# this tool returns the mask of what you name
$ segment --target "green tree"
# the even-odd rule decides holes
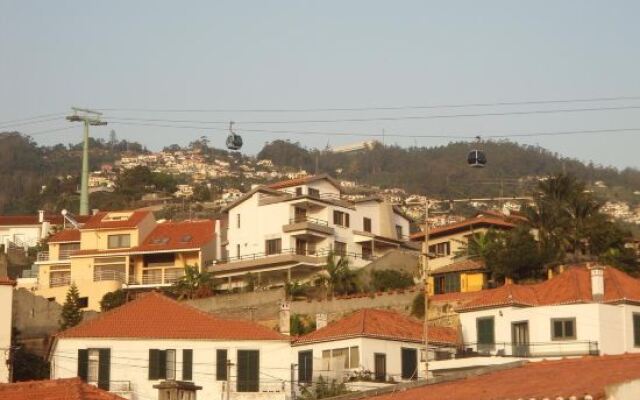
[[[195,201],[202,202],[210,201],[211,199],[211,192],[209,188],[205,185],[201,184],[200,185],[196,185],[194,188],[193,195],[192,199]]]
[[[462,246],[456,251],[455,256],[457,258],[465,258],[485,261],[491,252],[494,251],[494,247],[498,236],[496,230],[491,228],[488,231],[475,233],[470,237],[467,243]]]
[[[387,269],[383,270],[375,270],[371,271],[371,285],[373,290],[378,291],[384,291],[392,289],[403,289],[414,285],[414,281],[412,276],[404,272],[391,269]]]
[[[61,314],[61,318],[59,322],[60,328],[63,330],[77,325],[81,322],[83,317],[79,301],[79,294],[76,284],[72,283],[66,295],[65,303],[63,305]]]
[[[553,258],[542,246],[541,248],[526,226],[520,226],[508,232],[500,233],[496,238],[491,250],[487,255],[486,261],[487,267],[495,280],[502,280],[505,278],[511,278],[516,280],[531,279],[538,279],[542,277],[544,273],[544,266]]]
[[[415,316],[417,318],[424,318],[425,310],[425,304],[424,302],[425,298],[424,293],[418,293],[414,298],[412,302],[411,309],[411,315]]]
[[[330,252],[327,257],[327,262],[324,269],[324,275],[327,280],[329,293],[333,296],[337,294],[345,294],[357,292],[358,288],[357,276],[349,267],[349,262],[347,257],[340,257],[337,261],[334,253]]]
[[[128,299],[127,298],[127,294],[123,289],[118,289],[118,290],[111,292],[106,293],[103,297],[100,302],[100,306],[102,313],[118,307],[126,303]]]
[[[198,266],[187,266],[185,269],[185,274],[172,286],[171,290],[180,300],[185,299],[191,299],[205,297],[212,295],[213,291],[214,281],[212,275],[207,271],[200,272]]]
[[[296,336],[304,335],[313,331],[317,328],[314,320],[307,315],[293,314],[291,317],[291,335]]]

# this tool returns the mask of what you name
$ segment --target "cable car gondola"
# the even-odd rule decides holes
[[[233,126],[234,122],[232,121],[231,121],[229,126],[229,130],[230,132],[226,140],[226,145],[228,149],[233,150],[238,150],[242,147],[243,143],[242,137],[234,132],[233,130]]]
[[[473,168],[484,168],[487,162],[487,159],[485,153],[477,148],[470,151],[467,158],[468,165]],[[479,145],[481,140],[480,136],[476,137]]]

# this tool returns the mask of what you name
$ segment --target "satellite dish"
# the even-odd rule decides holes
[[[66,209],[62,209],[64,210],[61,210],[61,214],[64,216],[65,216],[69,213],[68,212]]]

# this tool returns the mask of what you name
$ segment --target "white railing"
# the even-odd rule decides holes
[[[180,269],[168,269],[164,270],[164,279],[165,283],[174,283],[179,280],[182,276],[184,276],[185,272],[183,268],[178,268]]]
[[[49,280],[49,286],[52,287],[66,286],[70,284],[71,283],[71,279],[70,272],[68,275],[56,277],[50,277]]]
[[[126,281],[124,273],[120,271],[110,270],[94,270],[93,279],[95,281],[115,281],[124,283]]]
[[[73,249],[75,250],[61,250],[59,251],[57,260],[68,260],[73,253],[78,250]],[[48,261],[53,260],[51,256],[51,252],[49,251],[41,251],[37,253],[37,261]]]
[[[169,269],[163,269],[144,271],[141,284],[144,285],[167,285],[172,284],[178,281],[185,273],[183,268],[173,268]],[[137,284],[135,281],[131,284]]]
[[[47,261],[50,259],[50,255],[49,251],[40,251],[37,253],[37,257],[36,260],[39,261]]]

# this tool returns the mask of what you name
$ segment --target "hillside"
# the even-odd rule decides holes
[[[325,150],[306,149],[298,144],[285,141],[275,141],[266,145],[258,155],[258,159],[271,159],[275,165],[304,169],[310,172],[316,171],[316,158],[319,172],[327,172],[340,178],[383,187],[400,187],[412,193],[425,193],[437,197],[451,198],[499,195],[501,190],[506,195],[524,194],[530,191],[536,178],[564,170],[589,184],[602,180],[608,187],[606,197],[615,197],[634,203],[638,202],[632,192],[640,189],[640,171],[635,169],[618,170],[614,168],[588,164],[556,154],[539,147],[521,145],[506,141],[482,143],[481,147],[489,157],[487,167],[483,169],[474,169],[467,166],[466,157],[471,148],[469,143],[451,143],[445,146],[429,148],[420,147],[404,148],[377,144],[368,150],[338,154]]]

